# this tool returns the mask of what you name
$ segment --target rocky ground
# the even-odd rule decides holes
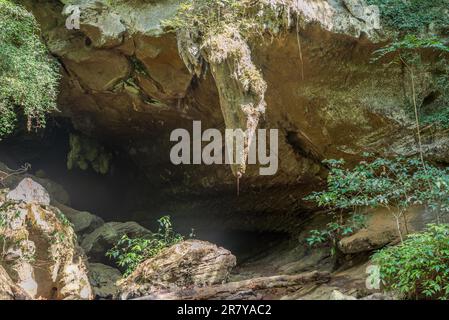
[[[149,235],[150,231],[135,222],[106,222],[93,214],[76,210],[54,200],[56,194],[64,191],[51,181],[46,181],[57,193],[50,193],[32,176],[16,175],[14,179],[2,181],[12,188],[1,189],[1,226],[2,252],[0,262],[0,297],[6,299],[216,299],[389,299],[378,290],[368,290],[366,284],[369,253],[376,249],[397,241],[394,221],[382,212],[373,212],[366,228],[343,240],[339,245],[341,251],[338,258],[330,255],[329,247],[313,248],[306,246],[304,238],[307,231],[322,224],[322,214],[308,223],[299,238],[284,242],[241,263],[229,250],[201,240],[186,240],[164,250],[156,256],[143,262],[128,276],[124,278],[116,264],[104,255],[124,233],[132,237]],[[411,225],[419,226],[419,213],[411,215]]]

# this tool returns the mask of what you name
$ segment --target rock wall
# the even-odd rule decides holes
[[[283,2],[287,27],[276,35],[249,40],[247,48],[254,64],[261,73],[267,85],[265,96],[266,112],[257,124],[261,128],[279,128],[279,172],[274,176],[260,177],[256,167],[250,165],[242,182],[245,189],[239,199],[235,199],[235,178],[227,166],[173,166],[169,160],[170,147],[169,134],[175,128],[191,128],[193,120],[202,120],[203,129],[233,127],[228,117],[236,115],[227,105],[232,96],[224,94],[232,89],[232,81],[226,79],[226,62],[211,64],[210,70],[200,77],[190,73],[179,54],[176,36],[163,30],[160,22],[173,16],[178,2],[174,0],[112,4],[108,1],[69,1],[81,8],[81,30],[66,30],[63,3],[49,0],[24,1],[42,24],[43,36],[52,53],[60,61],[63,80],[59,102],[62,115],[70,118],[77,130],[125,149],[157,188],[157,196],[151,207],[185,212],[194,216],[196,211],[207,210],[211,216],[239,213],[258,212],[258,216],[249,216],[248,221],[258,220],[258,229],[290,229],[296,213],[307,209],[300,199],[311,189],[317,187],[326,172],[320,161],[329,158],[344,158],[350,162],[358,160],[361,152],[372,152],[382,155],[411,155],[417,153],[413,119],[406,111],[410,104],[410,80],[400,66],[371,62],[372,53],[383,45],[389,34],[379,27],[375,9],[358,0],[325,1],[321,0],[291,1]],[[425,131],[423,135],[426,153],[439,161],[446,161],[448,152],[447,133]],[[418,104],[430,103],[425,99],[435,91],[435,79],[432,70],[424,68],[415,75]],[[270,1],[275,5],[281,5],[280,1]],[[243,223],[248,229],[252,223]]]

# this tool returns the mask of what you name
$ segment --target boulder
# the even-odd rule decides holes
[[[16,284],[12,280],[4,268],[0,264],[0,300],[28,300],[32,298],[27,294],[25,290],[24,290]]]
[[[75,233],[70,223],[58,209],[50,206],[48,194],[44,188],[27,177],[15,190],[9,192],[5,200],[0,200],[0,205],[3,205],[2,218],[4,222],[0,231],[0,235],[3,240],[3,256],[1,264],[17,286],[21,288],[33,299],[92,299],[91,287],[88,280],[84,254],[77,244]]]
[[[51,201],[56,201],[63,204],[68,205],[70,202],[70,198],[66,190],[59,184],[47,178],[45,174],[42,170],[38,170],[35,175],[27,174],[26,171],[26,166],[23,167],[16,170],[12,170],[7,166],[4,163],[0,162],[0,171],[8,176],[0,181],[5,187],[12,189],[16,188],[19,184],[25,178],[30,178],[44,187],[50,195]]]
[[[95,299],[112,299],[116,298],[118,292],[118,288],[116,284],[118,280],[122,279],[122,275],[119,270],[109,266],[99,263],[91,263],[88,265],[89,271],[89,278],[91,285],[93,289]]]
[[[345,254],[354,254],[372,251],[383,247],[388,244],[398,242],[399,240],[399,235],[394,217],[384,208],[371,210],[367,214],[368,219],[366,227],[360,230],[348,237],[341,239],[338,244],[339,249]],[[404,237],[406,234],[406,230],[410,232],[419,230],[420,224],[418,217],[423,215],[420,208],[412,208],[407,211],[405,215],[407,218],[407,227],[406,229],[403,220],[401,218],[400,225],[401,231]]]
[[[85,236],[81,243],[82,247],[88,256],[91,262],[96,262],[111,263],[111,261],[105,257],[106,252],[115,245],[118,240],[125,234],[132,238],[135,237],[143,237],[151,234],[151,232],[137,223],[135,222],[110,222],[101,226],[89,234]]]
[[[18,201],[22,201],[26,203],[32,203],[42,205],[50,205],[50,197],[46,189],[36,182],[30,178],[24,178],[19,184],[16,188],[8,193],[7,198],[9,200]]]
[[[229,251],[206,241],[192,240],[187,240],[174,245],[164,250],[154,257],[147,260],[140,264],[132,274],[119,283],[121,298],[125,299],[147,295],[155,290],[160,290],[167,289],[174,290],[193,286],[200,287],[221,284],[227,281],[230,271],[236,264],[236,257]]]
[[[79,238],[86,234],[93,232],[96,229],[102,226],[104,223],[103,219],[95,215],[88,212],[82,211],[78,211],[74,209],[58,203],[55,203],[55,205],[67,218],[72,224],[74,230],[77,234]]]

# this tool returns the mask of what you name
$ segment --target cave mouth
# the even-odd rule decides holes
[[[236,257],[239,264],[269,252],[271,248],[275,247],[290,240],[290,234],[282,232],[260,231],[253,229],[236,228],[240,223],[223,226],[216,220],[217,216],[211,215],[206,210],[186,208],[185,202],[196,203],[196,198],[187,199],[170,195],[160,196],[161,187],[151,182],[151,178],[142,174],[126,152],[107,146],[113,155],[110,171],[106,174],[100,174],[91,169],[83,170],[76,168],[69,170],[67,166],[67,156],[69,152],[69,135],[75,132],[67,122],[63,121],[50,126],[38,133],[21,133],[0,141],[0,161],[12,169],[16,169],[28,162],[31,166],[29,173],[56,182],[67,192],[70,200],[67,205],[79,211],[87,211],[100,217],[107,222],[118,221],[135,221],[152,231],[157,230],[157,218],[170,214],[175,231],[187,236],[191,234],[193,229],[196,239],[209,241],[230,250]],[[207,201],[216,206],[222,206],[223,195],[218,193],[216,197],[212,197]],[[239,219],[239,214],[222,219]],[[153,206],[153,201],[149,198],[157,198],[157,206]],[[248,217],[241,217],[243,221]]]

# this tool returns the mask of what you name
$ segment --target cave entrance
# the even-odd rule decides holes
[[[107,174],[100,174],[91,169],[83,170],[76,168],[69,170],[67,166],[67,157],[70,148],[69,143],[70,130],[65,127],[49,126],[45,131],[38,134],[28,133],[11,137],[0,142],[0,161],[12,169],[16,169],[28,162],[31,166],[28,173],[58,183],[68,194],[71,201],[67,204],[77,210],[90,212],[99,216],[108,221],[119,220],[125,215],[130,206],[130,201],[126,196],[143,183],[137,176],[134,169],[121,153],[114,151],[113,165]]]
[[[68,206],[80,211],[87,211],[103,218],[106,222],[117,221],[135,221],[154,232],[158,227],[156,220],[165,215],[170,215],[176,231],[186,236],[190,234],[193,227],[196,239],[209,241],[230,250],[237,258],[239,264],[259,256],[269,253],[271,249],[284,243],[290,239],[289,234],[281,232],[259,231],[255,229],[235,228],[243,217],[238,215],[223,218],[234,223],[224,225],[217,217],[221,217],[222,204],[234,200],[236,191],[231,189],[224,200],[222,193],[210,197],[206,195],[208,203],[205,209],[195,206],[202,201],[194,198],[181,198],[170,194],[160,195],[161,189],[138,169],[127,154],[118,149],[109,148],[113,156],[111,168],[107,174],[100,174],[91,169],[83,170],[76,168],[69,170],[67,166],[67,156],[69,152],[69,137],[73,129],[65,121],[61,124],[50,126],[43,132],[36,134],[28,133],[16,135],[0,142],[0,161],[13,170],[28,162],[31,166],[29,173],[55,182],[63,187],[70,199]],[[219,207],[218,211],[213,215],[208,211],[210,207]],[[188,209],[186,203],[192,204]],[[155,177],[160,173],[155,172]]]

